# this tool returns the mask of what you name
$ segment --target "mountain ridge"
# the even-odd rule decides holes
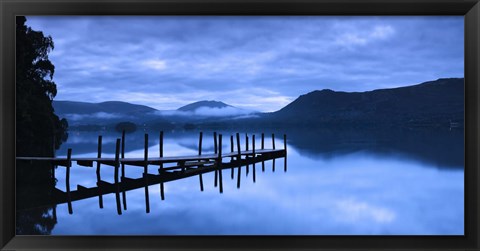
[[[366,122],[370,121],[382,123],[386,122],[393,123],[416,123],[422,121],[426,123],[448,119],[453,120],[463,119],[464,101],[464,78],[443,78],[414,85],[387,89],[380,89],[363,92],[338,92],[330,90],[313,91],[300,96],[292,102],[278,111],[271,113],[270,117],[276,120],[299,120],[303,123],[338,122]]]
[[[194,111],[199,108],[201,107],[214,108],[218,108],[233,107],[233,106],[226,104],[220,101],[210,100],[201,100],[203,101],[199,101],[188,104],[177,109],[177,110],[182,111]]]

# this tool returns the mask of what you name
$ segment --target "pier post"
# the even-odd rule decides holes
[[[159,157],[162,158],[163,158],[164,154],[163,156],[164,140],[164,132],[162,131],[160,131],[159,140]],[[163,200],[165,199],[164,190],[164,183],[162,182],[160,182],[160,190],[161,200]],[[163,163],[160,163],[160,172],[161,178],[163,181],[163,167],[164,167]]]
[[[217,137],[217,132],[215,132],[213,133],[214,141],[214,153],[217,154],[218,152]]]
[[[51,187],[54,188],[55,186],[56,181],[55,180],[55,170],[57,166],[56,165],[52,163],[51,168],[52,166],[51,171],[51,185],[52,183]]]
[[[121,158],[124,159],[125,157],[125,130],[122,131],[121,150]],[[126,192],[125,189],[122,193],[123,209],[126,210],[127,210],[126,196]],[[125,180],[125,165],[123,162],[121,165],[121,180],[122,182],[124,178]]]
[[[255,184],[256,180],[256,174],[255,159],[256,155],[255,154],[255,134],[253,134],[252,137],[252,152],[253,156],[252,158],[253,162],[252,166],[253,176],[252,174],[253,178],[253,181]]]
[[[103,208],[103,195],[102,195],[100,183],[101,179],[100,170],[101,164],[99,160],[97,160],[96,174],[97,178],[97,185],[99,193],[99,207],[102,208]],[[98,137],[98,143],[97,158],[100,159],[102,154],[102,137],[100,134]]]
[[[122,131],[121,149],[121,158],[124,159],[125,157],[125,130]],[[121,166],[122,168],[121,173],[123,179],[125,176],[125,164],[122,163]]]
[[[275,138],[273,132],[272,134],[272,147],[274,151],[275,149]],[[275,158],[273,158],[272,163],[272,172],[275,172]]]
[[[236,133],[237,145],[237,150],[238,154],[237,157],[238,165],[237,182],[237,188],[240,188],[240,184],[241,170],[241,150],[240,141],[240,137],[239,133]]]
[[[223,188],[222,171],[222,134],[219,134],[219,139],[218,137],[219,143],[219,148],[218,155],[217,166],[219,174],[218,173],[219,183],[219,189],[220,193],[223,193]]]
[[[145,134],[144,137],[144,173],[148,173],[148,134]]]
[[[218,152],[217,136],[217,132],[214,132],[214,153],[217,154]],[[215,170],[214,173],[214,187],[217,187],[218,179],[218,170]]]
[[[248,177],[249,171],[249,167],[248,160],[249,162],[248,158],[249,159],[248,153],[245,155],[246,163],[246,176]],[[249,150],[249,138],[247,134],[245,135],[246,137],[246,151],[248,152]]]
[[[71,160],[72,150],[70,147],[67,151],[66,173],[66,188],[68,204],[68,208],[69,214],[73,214],[73,210],[72,206],[70,188],[70,178]]]
[[[120,200],[119,176],[120,162],[120,151],[121,139],[117,138],[116,142],[115,155],[115,162],[114,179],[116,190],[115,192],[116,196],[117,212],[120,216],[122,213],[122,212]]]
[[[149,184],[148,177],[148,134],[145,134],[144,147],[144,170],[143,177],[145,181],[145,197],[146,209],[146,213],[148,213],[150,212],[149,203],[149,192],[148,188]]]
[[[234,151],[234,142],[233,135],[230,135],[230,139],[231,153],[235,152]],[[231,172],[231,179],[234,179],[234,169],[232,165]],[[232,155],[230,162],[234,163],[233,162],[234,157]]]
[[[261,136],[261,149],[264,150],[264,140],[265,136],[264,138],[264,133],[262,133]]]
[[[264,133],[262,133],[261,136],[261,150],[264,150]],[[265,162],[266,161],[262,160],[262,172],[265,172]]]
[[[275,138],[273,132],[272,135],[272,149],[275,150]]]
[[[199,139],[199,147],[198,154],[199,156],[202,155],[202,144],[203,132],[200,132]],[[200,190],[203,191],[204,191],[203,182],[203,177],[201,173],[199,175]]]
[[[284,164],[284,172],[287,172],[287,137],[285,133],[284,135],[284,149],[285,153]]]
[[[146,182],[145,183],[145,201],[146,209],[146,213],[150,213],[150,209],[149,196],[149,190],[148,185],[149,187],[148,180],[148,175],[147,173],[143,173],[143,178],[144,178]]]

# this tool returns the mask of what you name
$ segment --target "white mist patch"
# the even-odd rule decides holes
[[[68,120],[75,121],[79,121],[87,119],[113,119],[125,117],[124,115],[112,113],[98,112],[99,113],[87,114],[65,114],[65,116]]]
[[[231,107],[214,108],[208,107],[201,107],[196,109],[195,109],[193,113],[198,116],[211,116],[216,117],[235,116],[251,114],[253,112],[239,108]]]

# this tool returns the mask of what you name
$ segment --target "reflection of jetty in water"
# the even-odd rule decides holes
[[[51,198],[46,199],[43,205],[68,203],[68,213],[73,214],[72,202],[99,196],[99,207],[103,209],[103,195],[115,193],[118,214],[122,214],[122,209],[120,195],[122,198],[123,210],[127,210],[126,191],[145,187],[145,193],[146,213],[150,212],[148,187],[151,185],[160,184],[161,199],[165,200],[164,189],[164,183],[194,176],[199,176],[200,191],[204,191],[202,174],[211,172],[215,172],[214,185],[219,187],[219,192],[223,194],[223,185],[222,170],[230,169],[232,179],[234,179],[234,172],[237,171],[237,188],[240,188],[242,166],[246,166],[246,175],[248,175],[252,164],[252,182],[256,182],[256,164],[261,163],[263,172],[265,169],[265,161],[272,160],[272,171],[275,171],[275,158],[284,158],[284,171],[287,172],[286,135],[284,135],[284,148],[280,149],[275,149],[275,137],[272,133],[272,149],[265,149],[265,134],[261,133],[261,148],[255,148],[255,135],[252,135],[252,150],[249,149],[249,137],[245,134],[245,149],[241,151],[240,135],[236,132],[236,144],[234,144],[234,136],[230,135],[230,152],[222,154],[222,134],[214,133],[214,154],[202,154],[202,145],[203,135],[201,131],[199,137],[198,155],[189,156],[163,157],[163,130],[160,134],[159,149],[159,157],[149,157],[148,146],[148,134],[145,134],[144,158],[125,158],[125,132],[122,133],[122,139],[116,139],[115,158],[102,158],[102,136],[98,136],[98,150],[96,158],[72,158],[72,149],[67,150],[67,157],[61,158],[35,157],[17,157],[17,160],[26,161],[49,161],[52,165],[52,178],[55,179],[55,166],[61,166],[66,167],[66,193],[54,187]],[[77,190],[71,191],[70,186],[70,170],[73,161],[80,166],[93,167],[94,162],[96,163],[97,187],[87,188],[77,184]],[[101,164],[114,167],[114,184],[102,180],[100,174]],[[139,166],[145,168],[141,178],[133,179],[125,176],[125,166]],[[158,174],[147,173],[149,165],[159,166]],[[230,161],[224,162],[225,157]]]

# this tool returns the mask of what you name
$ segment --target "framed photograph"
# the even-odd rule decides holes
[[[478,250],[479,113],[480,7],[478,1],[381,1],[377,2],[281,1],[214,2],[210,1],[109,1],[103,2],[73,1],[35,2],[2,0],[1,131],[1,250],[32,249],[127,249],[131,250],[230,249],[263,250],[270,249],[339,249]]]

